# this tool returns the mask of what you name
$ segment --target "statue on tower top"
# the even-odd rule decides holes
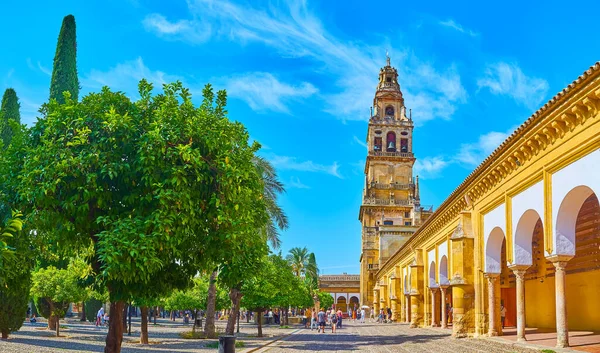
[[[390,57],[388,52],[386,49],[386,63],[388,67],[391,66],[390,61]]]

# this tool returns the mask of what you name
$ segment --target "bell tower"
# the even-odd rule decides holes
[[[373,302],[374,275],[382,264],[400,248],[414,233],[422,223],[432,212],[421,207],[418,186],[418,177],[413,178],[413,167],[416,160],[413,151],[413,123],[410,111],[408,115],[400,85],[396,68],[392,67],[388,56],[384,67],[380,69],[379,77],[367,130],[367,143],[368,149],[365,167],[365,181],[362,204],[360,208],[359,217],[362,227],[361,278],[361,304],[372,306]]]

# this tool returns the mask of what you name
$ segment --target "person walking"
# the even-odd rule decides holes
[[[314,311],[312,311],[311,316],[311,332],[313,329],[313,327],[318,330],[317,319],[317,313]]]
[[[375,320],[375,311],[373,306],[370,310],[370,322],[374,322]]]
[[[96,324],[94,325],[98,326],[103,325],[103,322],[102,322],[104,314],[104,308],[102,307],[98,310],[97,315]]]
[[[391,308],[388,307],[387,310],[387,322],[392,322],[392,313]]]
[[[506,311],[507,313],[506,309],[503,304],[501,304],[500,309],[501,322],[502,328],[503,330],[505,327],[505,325]]]
[[[319,327],[319,328],[323,334],[325,331],[326,315],[322,307],[317,315]]]
[[[333,309],[331,312],[330,318],[332,333],[335,333],[336,331],[338,321],[338,317],[336,312]]]
[[[362,308],[360,314],[360,323],[365,323],[365,310],[366,309]]]
[[[337,314],[337,328],[342,328],[342,320],[343,316],[342,311],[338,309]]]

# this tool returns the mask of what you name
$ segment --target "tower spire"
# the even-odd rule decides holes
[[[389,66],[387,67],[391,66],[390,61],[390,59],[388,51],[386,49],[386,66]]]

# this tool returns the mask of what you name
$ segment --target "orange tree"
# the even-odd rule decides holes
[[[125,302],[131,298],[143,297],[155,284],[153,278],[166,268],[173,273],[193,273],[207,270],[207,266],[220,263],[234,251],[243,251],[247,229],[259,229],[266,222],[267,216],[262,198],[263,185],[252,162],[254,154],[260,146],[248,143],[249,136],[243,125],[227,119],[225,91],[221,91],[215,96],[209,84],[203,91],[203,102],[198,108],[193,104],[190,93],[179,83],[164,85],[162,94],[153,95],[151,85],[142,79],[139,86],[140,99],[134,103],[122,93],[105,88],[99,93],[91,93],[78,102],[65,93],[65,104],[60,104],[52,98],[44,111],[44,115],[33,129],[33,142],[28,151],[20,178],[20,194],[25,202],[32,206],[31,218],[41,232],[54,230],[53,239],[59,247],[94,249],[88,260],[93,269],[94,284],[109,291],[111,319],[104,352],[120,352],[123,332],[122,318]]]

